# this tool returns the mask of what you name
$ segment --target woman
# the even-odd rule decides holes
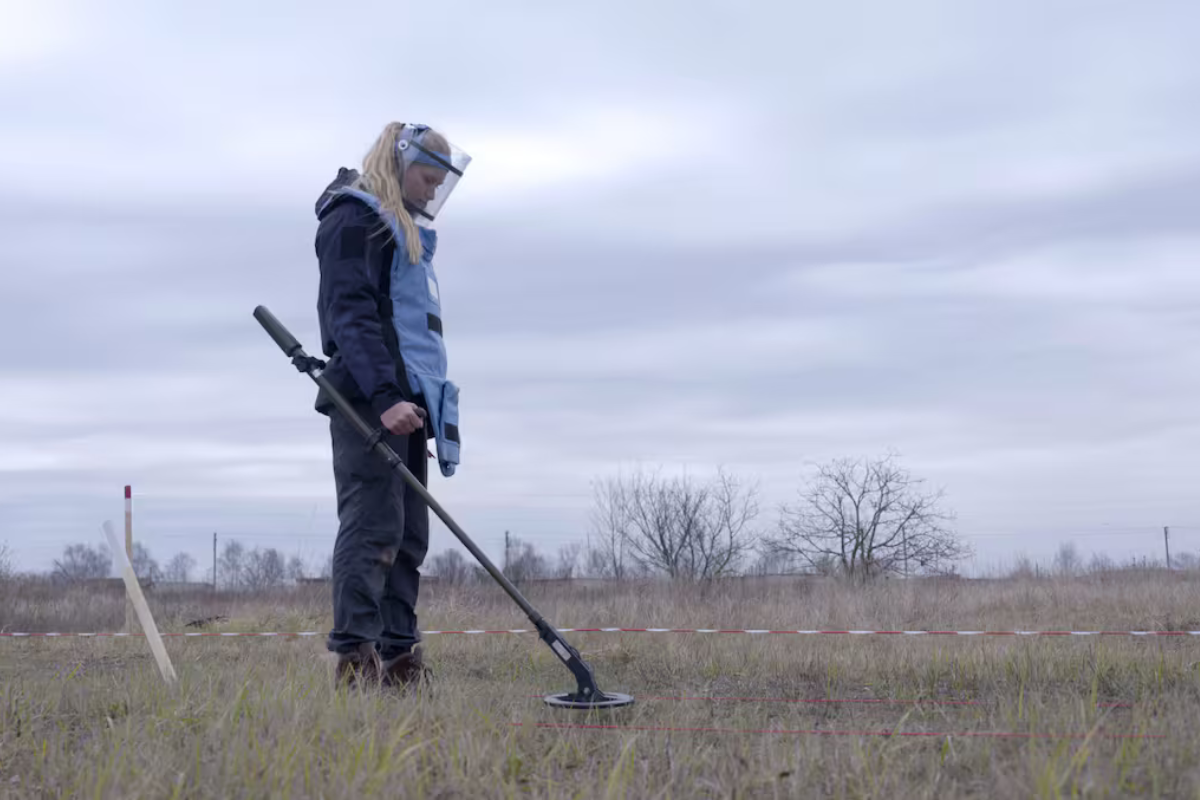
[[[319,224],[315,244],[320,270],[318,309],[323,351],[329,359],[325,374],[367,420],[379,420],[382,435],[422,485],[427,483],[427,438],[434,438],[442,474],[452,476],[459,457],[458,388],[448,380],[438,284],[432,265],[437,239],[431,226],[470,159],[428,126],[393,122],[386,126],[364,159],[361,173],[343,167],[315,204]],[[421,656],[415,608],[419,589],[419,570],[429,546],[428,508],[320,391],[315,408],[329,416],[339,524],[332,562],[334,622],[326,647],[338,655],[337,682],[403,686],[428,675]]]

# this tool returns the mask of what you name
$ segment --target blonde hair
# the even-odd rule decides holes
[[[377,197],[383,210],[393,216],[404,233],[410,263],[417,264],[420,260],[423,248],[417,227],[404,204],[402,178],[400,173],[396,146],[405,123],[391,121],[382,131],[364,158],[358,186]],[[423,138],[423,144],[435,150],[449,152],[449,145],[445,137],[430,129]]]

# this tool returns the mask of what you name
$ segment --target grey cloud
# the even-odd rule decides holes
[[[485,542],[511,527],[550,549],[584,533],[591,478],[641,461],[700,470],[721,461],[762,478],[770,500],[786,498],[808,463],[897,446],[916,469],[947,488],[967,530],[1026,532],[988,545],[987,554],[1041,547],[1095,525],[1135,526],[1200,516],[1187,484],[1200,436],[1195,410],[1200,289],[1188,268],[1196,252],[1200,170],[1188,21],[1197,12],[1009,4],[1000,12],[947,4],[889,9],[840,7],[817,17],[790,7],[735,12],[718,5],[546,9],[521,20],[488,5],[465,11],[455,34],[388,48],[393,32],[363,19],[396,17],[389,5],[346,16],[309,4],[227,25],[233,5],[148,9],[118,26],[113,12],[78,49],[28,66],[30,81],[0,75],[0,103],[22,111],[0,126],[0,164],[12,178],[0,197],[0,335],[11,344],[0,380],[0,532],[38,564],[106,517],[119,518],[121,484],[141,486],[147,535],[186,542],[202,564],[210,527],[270,543],[298,535],[320,553],[335,531],[324,423],[312,410],[312,382],[294,371],[249,315],[265,302],[316,352],[312,200],[339,165],[353,165],[383,120],[416,116],[443,122],[462,143],[561,143],[560,161],[511,165],[489,151],[448,212],[439,257],[452,364],[463,387],[464,468],[454,479],[433,478],[435,492]],[[510,197],[498,189],[525,167],[530,183]],[[383,96],[372,76],[405,90]]]

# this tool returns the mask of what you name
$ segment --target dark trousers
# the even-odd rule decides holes
[[[327,644],[329,651],[347,653],[366,641],[374,643],[385,660],[409,651],[420,640],[415,609],[418,596],[420,575],[418,570],[425,558],[429,540],[428,506],[380,455],[368,449],[365,438],[334,408],[330,413],[333,462],[338,507],[339,529],[332,560],[332,583],[334,622]],[[424,431],[404,436],[388,435],[386,440],[422,485],[427,485],[427,452]],[[364,419],[377,421],[377,416],[366,409],[357,409]]]

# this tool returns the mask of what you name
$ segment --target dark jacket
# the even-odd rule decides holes
[[[330,202],[334,190],[357,179],[357,171],[343,167],[315,204],[319,222],[315,241],[320,273],[318,304],[319,325],[323,351],[328,360],[325,376],[352,404],[368,404],[377,418],[368,422],[378,424],[378,416],[397,403],[405,400],[422,404],[409,387],[392,318],[390,275],[395,246],[382,220],[356,197],[339,197]],[[315,409],[328,415],[333,403],[319,390]]]

